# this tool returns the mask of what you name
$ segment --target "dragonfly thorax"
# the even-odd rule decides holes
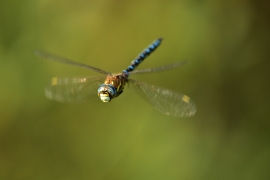
[[[100,97],[101,101],[106,102],[110,102],[111,99],[115,97],[117,93],[115,88],[110,84],[103,84],[99,87],[98,92],[98,96]]]
[[[127,78],[128,76],[124,74],[120,73],[121,74],[108,75],[105,80],[104,82],[105,83],[101,85],[98,90],[98,95],[103,102],[110,102],[111,100],[112,99],[119,96],[123,91],[125,85],[128,80]]]

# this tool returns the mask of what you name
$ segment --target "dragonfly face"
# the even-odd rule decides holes
[[[101,101],[106,102],[110,102],[112,98],[116,96],[117,93],[115,88],[110,84],[103,84],[99,87],[98,92],[98,96],[100,97]]]

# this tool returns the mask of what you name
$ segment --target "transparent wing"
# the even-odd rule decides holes
[[[154,107],[163,113],[169,115],[179,117],[189,117],[193,116],[196,112],[196,106],[194,102],[190,100],[191,99],[187,96],[178,92],[177,92],[163,88],[145,83],[137,80],[129,79],[129,82],[133,83],[135,86],[145,94],[147,98]]]
[[[176,68],[183,65],[187,63],[187,59],[186,61],[181,61],[166,65],[154,68],[145,69],[141,70],[135,70],[131,72],[128,73],[132,74],[142,74],[147,73],[158,72],[167,70],[171,69]]]
[[[49,85],[45,87],[45,94],[47,98],[61,102],[85,102],[93,100],[98,99],[97,91],[100,85],[103,83],[106,76],[100,76],[98,77],[93,77],[71,78],[62,78],[54,77]]]
[[[99,73],[106,74],[112,74],[109,72],[107,72],[98,68],[88,65],[81,63],[76,62],[69,59],[58,56],[50,53],[39,50],[38,50],[34,53],[38,56],[44,59],[46,59],[56,61],[61,63],[68,64],[75,66],[77,66],[83,68],[89,69],[95,71]]]

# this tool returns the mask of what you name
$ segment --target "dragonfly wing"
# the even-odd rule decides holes
[[[85,64],[77,62],[76,62],[72,60],[55,55],[44,51],[38,50],[34,53],[38,56],[44,59],[52,60],[58,62],[71,65],[76,66],[83,68],[84,68],[95,71],[99,73],[106,74],[112,74],[109,72],[107,72],[98,68]]]
[[[173,63],[158,67],[146,69],[139,70],[135,70],[131,72],[128,73],[132,74],[142,74],[147,73],[158,72],[167,70],[171,69],[176,68],[183,65],[187,63],[187,59],[186,61],[181,61]]]
[[[139,81],[131,79],[128,80],[133,84],[146,95],[147,98],[154,107],[163,113],[169,115],[179,117],[189,117],[193,116],[196,112],[196,106],[194,102],[187,96],[178,92],[177,92],[160,87],[152,85]]]
[[[45,94],[47,98],[60,102],[85,102],[97,99],[98,98],[97,91],[100,85],[103,83],[106,76],[98,76],[100,77],[96,77],[68,78],[62,78],[54,77],[49,85],[45,87]]]

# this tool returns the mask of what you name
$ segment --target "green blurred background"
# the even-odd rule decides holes
[[[270,95],[269,80],[270,10],[268,2],[251,0],[205,1],[165,1],[159,0],[139,1],[99,1],[33,0],[15,1],[1,0],[0,5],[0,119],[0,180],[18,179],[33,180],[68,180],[81,179],[110,180],[141,179],[145,180],[212,179],[270,179],[270,141],[269,121]],[[166,72],[146,75],[137,75],[132,78],[179,91],[190,96],[197,105],[198,110],[193,118],[177,118],[161,114],[131,89],[126,89],[122,95],[110,103],[103,103],[97,98],[94,102],[82,104],[64,104],[47,100],[44,94],[44,88],[52,77],[95,76],[99,74],[88,70],[40,59],[33,54],[36,49],[41,49],[113,72],[122,71],[148,45],[158,37],[165,37],[162,45],[139,67],[140,69],[159,66],[181,60],[189,60],[188,64],[180,68]]]

